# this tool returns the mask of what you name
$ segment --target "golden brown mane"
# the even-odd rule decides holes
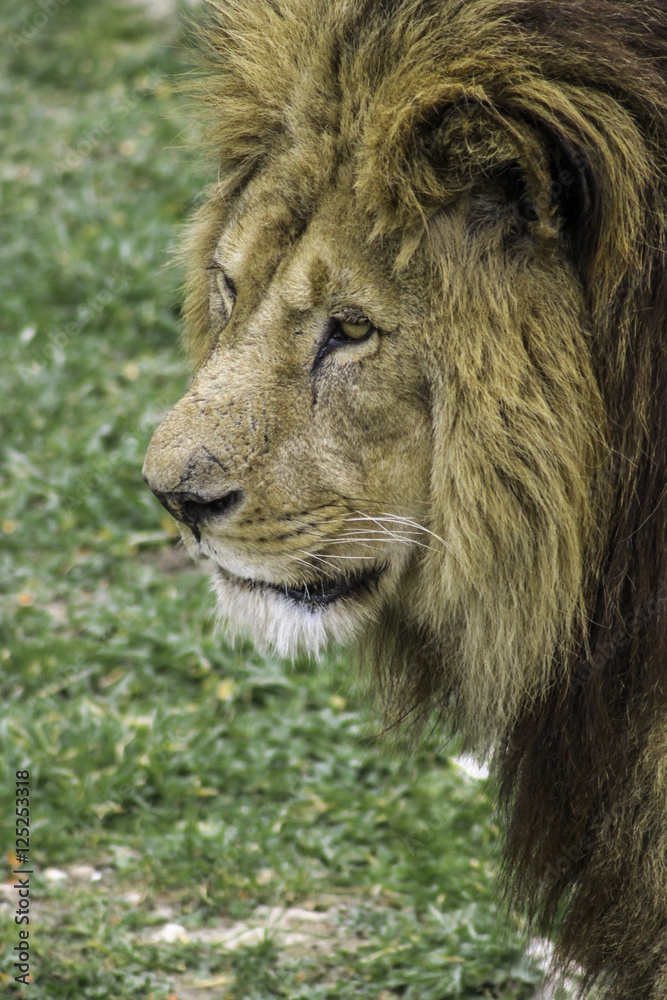
[[[667,984],[667,11],[662,0],[214,0],[202,38],[208,70],[198,89],[210,112],[207,140],[217,160],[219,180],[194,225],[185,255],[192,261],[187,316],[189,346],[196,364],[210,351],[208,301],[203,272],[219,236],[221,209],[280,151],[303,148],[302,171],[291,201],[307,226],[310,192],[338,170],[337,145],[344,136],[355,168],[354,192],[378,245],[394,247],[398,275],[424,245],[443,281],[450,265],[438,215],[488,179],[524,212],[522,225],[538,224],[558,234],[572,286],[585,304],[585,347],[561,373],[548,350],[526,344],[526,357],[555,413],[577,404],[578,365],[590,367],[599,402],[584,403],[580,423],[589,436],[577,445],[591,467],[603,451],[605,472],[583,485],[562,473],[558,499],[544,485],[543,468],[568,462],[566,457],[540,455],[538,438],[519,484],[505,474],[506,488],[520,493],[531,474],[538,483],[524,503],[526,551],[539,551],[550,501],[563,523],[559,573],[581,573],[581,607],[563,607],[562,633],[553,638],[553,654],[534,686],[523,683],[520,651],[499,710],[483,691],[482,732],[470,732],[454,675],[447,675],[427,628],[385,630],[368,641],[362,655],[377,666],[391,710],[410,718],[437,709],[480,747],[492,744],[506,822],[506,875],[510,893],[540,926],[557,930],[563,958],[575,960],[617,1000],[665,1000]],[[579,566],[566,540],[576,533],[584,488],[594,515]],[[484,217],[470,228],[478,260],[507,255],[509,246],[485,243]],[[472,272],[460,290],[461,308],[481,309]],[[499,594],[488,616],[503,636],[506,594]],[[561,597],[545,589],[540,608]]]

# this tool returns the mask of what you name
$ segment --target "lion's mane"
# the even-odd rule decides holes
[[[186,316],[192,355],[197,363],[207,354],[208,304],[200,268],[215,247],[220,203],[258,171],[274,146],[305,132],[319,135],[322,164],[339,133],[356,138],[356,195],[374,224],[374,239],[401,238],[396,268],[406,267],[421,241],[429,241],[442,277],[451,265],[438,237],[438,211],[469,191],[483,171],[490,177],[504,171],[505,188],[552,220],[569,261],[574,315],[583,288],[584,313],[576,320],[582,336],[568,347],[562,330],[532,328],[527,299],[501,286],[495,300],[476,278],[491,253],[502,256],[507,248],[484,244],[482,219],[471,245],[466,280],[449,291],[451,309],[498,324],[528,330],[523,354],[529,378],[493,344],[461,365],[460,393],[473,392],[470,370],[478,365],[480,430],[504,419],[506,447],[492,454],[476,480],[446,483],[443,464],[439,519],[446,522],[454,491],[471,520],[457,556],[461,573],[480,582],[476,603],[458,607],[464,650],[446,648],[453,598],[433,575],[424,594],[421,623],[386,625],[367,640],[362,658],[376,664],[390,713],[412,718],[437,708],[477,747],[492,747],[506,821],[506,871],[509,890],[541,927],[556,929],[563,957],[576,960],[612,997],[663,1000],[667,995],[667,583],[666,569],[667,371],[667,4],[659,0],[217,0],[202,38],[210,69],[199,91],[211,110],[207,135],[219,163],[219,183],[195,221],[186,254],[193,262]],[[452,420],[441,418],[434,399],[435,462],[456,435]],[[508,406],[490,405],[488,369],[496,369]],[[562,440],[552,426],[548,454],[540,442],[545,425],[563,422]],[[530,406],[533,378],[548,406]],[[443,357],[433,345],[434,386]],[[443,648],[459,670],[442,671]],[[319,171],[310,157],[303,170]],[[576,471],[591,467],[588,482]],[[544,281],[535,294],[550,294]]]

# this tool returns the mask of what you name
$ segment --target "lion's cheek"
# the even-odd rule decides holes
[[[432,461],[432,425],[428,403],[412,384],[417,378],[406,365],[401,367],[391,359],[391,364],[370,366],[349,366],[347,377],[322,386],[312,412],[307,442],[301,430],[299,443],[308,454],[309,460],[333,493],[371,500],[391,510],[409,510],[414,516],[428,502],[430,473]]]

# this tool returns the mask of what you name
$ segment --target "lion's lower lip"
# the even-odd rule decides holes
[[[311,609],[324,607],[352,594],[367,588],[376,582],[387,567],[383,564],[356,571],[341,577],[316,581],[298,588],[287,584],[277,584],[259,580],[237,577],[218,567],[219,574],[231,582],[249,589],[270,591],[289,599],[293,602]]]

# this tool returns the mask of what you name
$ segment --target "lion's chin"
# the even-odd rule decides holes
[[[213,577],[220,615],[227,632],[235,636],[249,636],[258,647],[273,650],[282,656],[293,656],[300,652],[316,655],[333,642],[347,643],[374,614],[382,579],[387,569],[386,564],[376,564],[347,575],[302,585],[280,584],[236,576],[217,565]]]

